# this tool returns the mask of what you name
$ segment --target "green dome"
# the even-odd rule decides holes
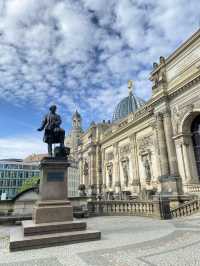
[[[130,91],[129,96],[128,96],[120,101],[120,102],[115,109],[113,116],[113,122],[115,122],[122,119],[126,117],[131,113],[132,113],[136,111],[142,106],[145,104],[145,101],[142,99],[138,97],[131,92]]]

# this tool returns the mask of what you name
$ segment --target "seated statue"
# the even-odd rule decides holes
[[[56,114],[56,109],[57,109],[56,105],[53,105],[49,108],[50,112],[46,115],[45,115],[44,119],[40,128],[38,128],[38,131],[40,131],[44,130],[44,134],[43,141],[48,144],[48,154],[51,156],[53,156],[52,151],[52,144],[58,143],[60,144],[60,148],[63,148],[64,150],[64,145],[65,133],[64,129],[60,128],[60,126],[62,122],[60,115]]]

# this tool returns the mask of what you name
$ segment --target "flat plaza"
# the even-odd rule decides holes
[[[10,226],[0,226],[0,266],[60,266],[64,265],[77,266],[102,266],[106,265],[113,266],[144,266],[148,265],[155,266],[167,266],[174,265],[181,266],[188,265],[186,266],[200,265],[200,213],[189,217],[171,220],[158,220],[154,219],[130,216],[114,217],[99,217],[86,219],[89,230],[95,228],[102,232],[102,239],[98,241],[61,246],[30,250],[10,253],[9,248],[9,236],[16,227]]]

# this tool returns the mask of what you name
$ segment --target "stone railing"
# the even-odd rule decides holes
[[[187,192],[200,192],[200,184],[186,184],[188,185],[184,185],[186,189]]]
[[[195,199],[195,200],[190,201],[176,208],[170,210],[170,213],[172,218],[176,218],[186,216],[188,216],[198,211],[199,211],[200,207],[200,201],[199,199]]]
[[[98,216],[111,215],[109,216],[118,215],[129,215],[138,216],[151,217],[155,217],[161,219],[168,219],[170,218],[169,213],[170,215],[169,202],[167,201],[161,201],[157,200],[155,201],[94,201],[88,202],[88,209],[90,216]]]

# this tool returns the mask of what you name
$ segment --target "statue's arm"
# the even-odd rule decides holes
[[[59,126],[61,125],[62,121],[60,115],[58,115],[56,121],[56,126],[60,127]]]
[[[47,123],[47,116],[45,116],[43,120],[40,128],[38,128],[38,131],[42,131],[45,127]]]

